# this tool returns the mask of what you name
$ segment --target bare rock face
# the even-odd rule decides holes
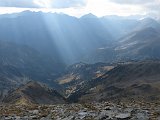
[[[26,84],[27,85],[22,86],[9,94],[9,95],[4,98],[3,101],[4,103],[19,104],[26,104],[30,103],[41,104],[50,104],[65,103],[65,98],[61,96],[58,92],[52,89],[50,89],[46,87],[41,86],[39,83],[35,82],[30,82]]]

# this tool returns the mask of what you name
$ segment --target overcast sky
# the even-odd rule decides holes
[[[111,15],[118,15],[122,16],[135,15],[139,14],[143,15],[147,14],[153,16],[160,16],[160,0],[0,0],[0,13],[8,13],[17,12],[30,9],[30,10],[39,11],[44,11],[49,12],[47,11],[57,12],[61,12],[66,13],[73,16],[81,16],[88,13],[92,13],[98,16]]]

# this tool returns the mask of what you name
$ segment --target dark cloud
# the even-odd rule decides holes
[[[86,0],[46,0],[47,1],[43,0],[0,0],[0,7],[13,7],[28,8],[45,8],[46,6],[46,4],[48,4],[47,6],[51,7],[52,8],[63,8],[76,7],[80,7],[85,5],[86,4]],[[48,3],[46,2],[48,1]],[[41,4],[38,4],[39,3]]]
[[[0,0],[0,7],[16,7],[29,8],[33,8],[40,7],[34,3],[33,0]]]

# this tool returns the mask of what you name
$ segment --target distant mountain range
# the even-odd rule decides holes
[[[62,95],[66,96],[69,103],[76,101],[80,102],[85,101],[94,101],[91,96],[95,96],[94,100],[99,101],[115,99],[119,99],[126,94],[131,95],[127,98],[134,99],[136,95],[140,96],[144,94],[143,100],[159,99],[159,97],[156,93],[160,91],[156,85],[159,85],[158,79],[159,75],[160,43],[160,23],[154,19],[148,18],[140,19],[136,17],[105,16],[99,18],[92,14],[88,14],[78,18],[62,14],[25,11],[24,12],[13,14],[0,15],[0,101],[8,103],[13,103],[20,100],[25,97],[25,101],[36,103],[54,103],[54,94],[56,91],[56,101],[60,100],[60,103],[64,103]],[[42,96],[42,102],[37,99],[42,94],[35,95],[34,90],[39,89],[47,96]],[[38,84],[46,84],[46,88]],[[50,88],[55,89],[55,91],[50,90]],[[149,92],[145,95],[145,90]],[[28,84],[29,81],[33,81],[32,82]]]
[[[63,14],[38,12],[24,11],[25,12],[15,14],[1,15],[0,18],[0,40],[7,41],[15,42],[15,43],[29,46],[37,50],[42,53],[50,55],[54,57],[56,61],[61,61],[68,65],[68,64],[72,64],[80,61],[92,63],[101,62],[112,61],[118,58],[110,55],[114,54],[118,54],[120,53],[111,48],[120,47],[119,42],[126,38],[128,39],[134,34],[144,34],[141,36],[137,36],[137,40],[144,39],[142,38],[148,36],[145,29],[150,29],[151,33],[156,31],[155,35],[158,36],[160,28],[160,24],[156,20],[149,18],[145,18],[141,20],[133,17],[106,16],[99,18],[92,14],[88,14],[83,16],[79,18],[74,17]],[[105,52],[107,55],[104,54],[104,49],[106,48]],[[104,57],[99,57],[102,55]],[[123,52],[125,53],[127,50]],[[152,41],[152,39],[149,40]]]

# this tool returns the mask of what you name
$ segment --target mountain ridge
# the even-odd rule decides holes
[[[94,101],[92,102],[103,101],[112,101],[118,102],[120,101],[124,103],[125,102],[130,102],[137,101],[135,102],[141,101],[154,102],[158,102],[160,98],[159,94],[159,78],[160,74],[159,72],[160,66],[160,62],[158,61],[145,61],[143,62],[119,63],[121,64],[118,65],[113,69],[107,72],[102,76],[98,78],[93,80],[86,84],[82,86],[79,90],[69,96],[68,100],[69,100],[77,102],[87,102]]]
[[[34,81],[31,81],[26,84],[11,92],[2,100],[2,103],[11,104],[21,104],[19,105],[25,104],[23,105],[32,104],[56,104],[65,103],[65,98],[62,97],[57,91],[44,87],[38,83]]]

